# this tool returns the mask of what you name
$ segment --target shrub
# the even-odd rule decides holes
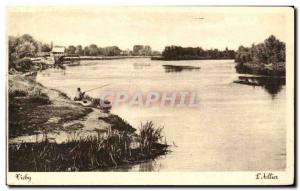
[[[151,155],[154,148],[154,145],[158,143],[163,138],[162,133],[163,128],[155,128],[153,123],[151,120],[150,122],[146,122],[143,126],[143,124],[141,124],[140,131],[140,145],[142,152],[148,155]]]
[[[29,93],[24,90],[16,89],[18,90],[9,91],[9,97],[13,98],[14,97],[24,97],[28,95],[28,94]]]
[[[43,93],[40,95],[36,95],[28,97],[28,100],[27,101],[32,104],[49,104],[52,102],[48,99],[50,98],[45,94]]]
[[[78,138],[79,135],[74,134],[74,138],[69,139],[65,142],[59,144],[55,142],[49,142],[46,135],[42,142],[28,143],[22,143],[18,145],[9,144],[9,171],[36,171],[40,172],[45,171],[87,171],[97,169],[106,169],[110,167],[116,167],[123,164],[131,164],[153,158],[159,155],[165,154],[167,151],[167,146],[157,142],[162,138],[161,134],[162,128],[154,128],[152,121],[147,123],[141,126],[141,137],[135,135],[140,142],[139,146],[143,146],[142,149],[138,147],[132,149],[131,144],[135,142],[133,136],[125,132],[113,132],[108,134],[106,138],[101,138],[93,136],[89,136],[84,138]]]
[[[19,145],[19,148],[14,147],[14,145],[10,145],[9,152],[9,159],[10,163],[9,166],[10,171],[83,171],[108,167],[115,167],[124,163],[124,160],[130,160],[130,138],[124,134],[110,134],[106,140],[100,140],[94,136],[78,139],[73,139],[63,143],[62,144],[52,143],[46,140],[42,142],[32,143],[23,143]]]
[[[65,98],[70,99],[67,95],[66,93],[62,92],[60,92],[60,96],[64,97]]]
[[[31,70],[34,64],[29,58],[23,58],[18,60],[13,64],[15,65],[15,69],[18,71],[22,72],[26,72]]]

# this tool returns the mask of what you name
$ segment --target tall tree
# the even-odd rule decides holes
[[[10,36],[9,39],[9,68],[14,68],[19,67],[20,70],[25,69],[31,67],[30,63],[32,62],[28,58],[25,62],[25,57],[30,57],[35,56],[39,49],[39,43],[33,39],[33,37],[27,34],[25,34],[19,37],[14,37]]]
[[[71,45],[69,47],[68,45],[67,52],[69,54],[75,54],[76,48],[75,46]]]
[[[75,54],[80,55],[80,56],[84,55],[84,52],[81,45],[77,45],[76,47]]]
[[[272,35],[266,39],[263,43],[260,43],[256,45],[253,44],[251,47],[246,47],[240,46],[237,52],[235,61],[238,63],[242,64],[246,62],[252,62],[258,65],[273,64],[275,64],[281,62],[285,62],[285,43],[282,42],[278,40],[275,36]]]
[[[86,46],[83,51],[84,56],[90,56],[90,50],[88,46]]]
[[[92,43],[89,47],[89,52],[90,56],[96,56],[100,53],[99,52],[97,45],[93,44]]]
[[[51,49],[50,45],[46,44],[42,44],[41,48],[41,52],[50,52],[51,50]]]
[[[144,46],[142,45],[134,45],[133,48],[133,54],[136,55],[140,55],[142,50],[143,50]]]
[[[20,37],[16,38],[14,43],[11,44],[14,44],[14,47],[9,47],[13,49],[13,51],[12,53],[16,55],[14,56],[18,59],[28,56],[33,56],[37,53],[38,49],[38,44],[33,38],[33,37],[28,34],[25,34]]]
[[[103,50],[104,55],[107,56],[115,56],[120,55],[121,51],[119,48],[120,47],[115,46],[111,46],[109,47],[105,47]]]

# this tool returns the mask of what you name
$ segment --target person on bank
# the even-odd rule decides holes
[[[81,92],[81,89],[79,88],[77,88],[77,92],[75,98],[74,96],[74,101],[82,101],[84,97],[85,93],[86,92]]]

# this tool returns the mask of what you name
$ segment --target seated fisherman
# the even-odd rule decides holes
[[[85,92],[81,92],[81,89],[79,88],[77,88],[77,92],[75,98],[74,96],[74,101],[81,101],[84,97]]]

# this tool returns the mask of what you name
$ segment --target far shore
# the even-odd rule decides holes
[[[219,58],[203,57],[179,57],[169,58],[163,57],[159,56],[161,57],[151,57],[151,60],[155,60],[168,61],[174,61],[189,60],[234,60],[234,58],[229,58],[225,57],[223,58]]]
[[[284,62],[268,65],[267,65],[260,63],[248,62],[246,63],[242,63],[244,64],[238,63],[235,67],[237,72],[243,74],[263,75],[266,76],[285,76],[286,74],[285,65],[287,64]]]
[[[143,58],[151,58],[151,56],[76,56],[78,57],[74,56],[68,56],[64,57],[64,60],[107,60],[122,59],[126,59]]]

